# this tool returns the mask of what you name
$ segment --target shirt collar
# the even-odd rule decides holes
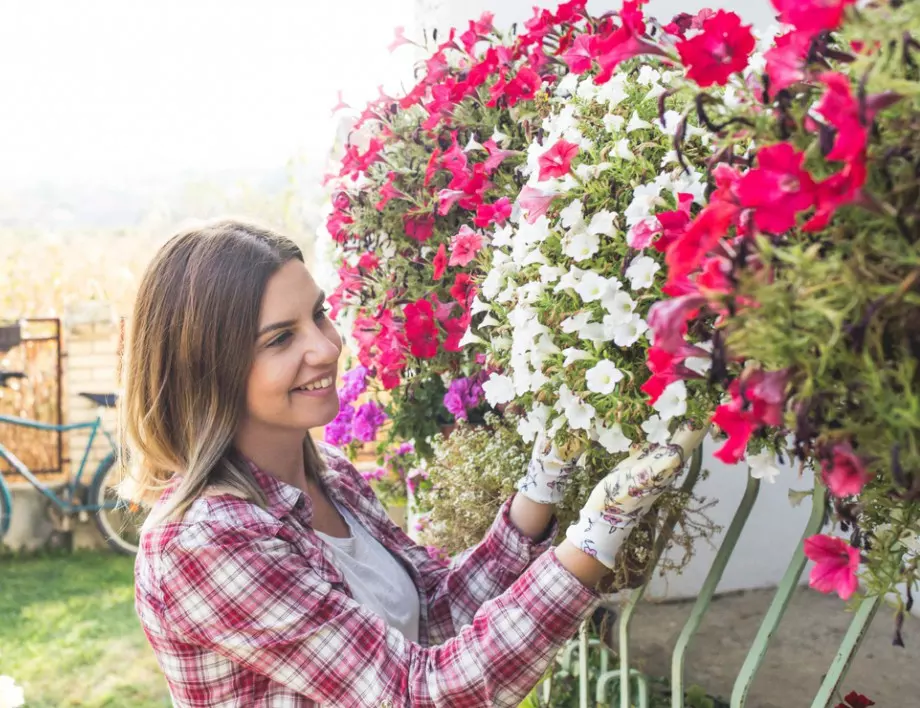
[[[280,480],[270,473],[262,469],[254,462],[248,458],[244,458],[249,466],[255,480],[266,496],[269,512],[277,518],[281,519],[296,509],[301,509],[307,523],[311,523],[313,515],[313,503],[309,495],[287,483]],[[325,492],[329,498],[345,504],[345,501],[338,492],[337,485],[331,482],[330,477],[335,474],[327,465],[320,473],[320,480]]]

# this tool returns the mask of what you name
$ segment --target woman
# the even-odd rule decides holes
[[[605,575],[634,521],[674,475],[699,433],[663,450],[639,451],[595,489],[581,517],[558,548],[549,550],[556,529],[551,516],[573,465],[539,443],[516,495],[505,503],[484,540],[450,563],[434,560],[391,522],[363,478],[337,449],[313,443],[307,431],[331,422],[338,410],[335,381],[341,341],[323,306],[323,297],[293,242],[263,227],[227,219],[175,235],[160,251],[145,272],[136,301],[127,353],[124,422],[133,496],[153,504],[136,562],[136,608],[178,707],[328,706],[517,706],[539,679],[559,649],[599,603],[593,587]]]

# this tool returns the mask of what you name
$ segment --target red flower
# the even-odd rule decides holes
[[[682,61],[687,68],[687,76],[703,88],[715,84],[724,85],[732,74],[740,72],[747,66],[749,55],[753,50],[756,42],[749,25],[742,25],[740,17],[736,13],[720,10],[702,24],[702,31],[694,37],[679,41],[676,46]]]
[[[647,364],[652,376],[642,385],[641,390],[649,396],[649,402],[650,406],[655,403],[669,384],[682,379],[699,378],[698,374],[686,367],[683,362],[689,357],[694,356],[708,357],[709,353],[697,347],[683,343],[680,349],[676,352],[670,352],[658,346],[651,346],[647,353]]]
[[[713,423],[719,427],[728,437],[728,441],[713,455],[727,464],[736,464],[743,458],[748,442],[756,427],[750,418],[731,404],[723,404],[718,407],[713,418]]]
[[[437,281],[442,277],[447,266],[447,262],[446,247],[444,243],[442,243],[439,248],[433,261],[433,278]]]
[[[472,298],[475,293],[475,287],[472,281],[472,276],[468,273],[460,273],[456,274],[454,283],[450,290],[451,296],[465,308]]]
[[[725,236],[738,211],[735,205],[725,201],[712,200],[696,217],[685,231],[671,244],[666,253],[666,261],[668,268],[668,283],[676,281],[697,269],[711,249]]]
[[[451,246],[451,256],[448,264],[451,266],[458,266],[465,267],[476,257],[483,244],[482,236],[464,224],[453,238]]]
[[[593,55],[600,68],[594,80],[599,86],[607,82],[618,65],[623,61],[642,54],[664,54],[660,48],[644,39],[646,28],[641,4],[646,0],[626,0],[619,14],[622,25],[615,31],[603,36],[599,34],[591,44]]]
[[[468,163],[466,154],[457,142],[457,131],[452,132],[452,145],[450,149],[444,152],[440,162],[440,166],[450,171],[454,179],[461,177],[465,179],[468,175]]]
[[[571,163],[580,150],[577,144],[561,139],[539,157],[538,162],[540,168],[539,179],[541,181],[551,178],[562,177],[569,173]]]
[[[386,205],[391,199],[396,198],[404,197],[404,194],[394,187],[394,183],[397,177],[397,173],[391,171],[387,176],[387,181],[381,189],[381,199],[374,205],[378,211],[382,211]]]
[[[854,4],[856,0],[772,0],[773,5],[779,13],[779,18],[782,23],[792,25],[798,30],[807,32],[812,35],[825,30],[834,30],[839,26],[846,6]]]
[[[859,160],[848,164],[839,172],[817,184],[816,189],[816,212],[803,226],[803,230],[810,232],[820,231],[828,224],[836,209],[846,204],[856,201],[861,196],[861,190],[866,178],[866,167],[863,161]]]
[[[749,438],[756,429],[764,425],[778,426],[782,421],[782,415],[786,397],[785,392],[788,374],[786,370],[767,372],[759,370],[747,370],[741,378],[733,381],[729,388],[731,401],[718,407],[712,421],[728,434],[729,440],[714,455],[729,464],[737,463],[743,456]]]
[[[822,460],[822,479],[832,494],[836,497],[842,497],[856,495],[860,493],[865,484],[871,480],[872,476],[865,468],[862,460],[853,450],[849,443],[840,443],[834,446],[830,457]]]
[[[574,41],[571,47],[561,57],[573,74],[579,75],[588,71],[592,68],[594,52],[593,53],[594,35],[586,34],[580,34]]]
[[[406,360],[403,352],[399,347],[391,345],[384,348],[377,360],[377,372],[382,384],[386,390],[391,390],[399,385],[401,381],[401,374],[404,370],[406,366]]]
[[[425,242],[433,235],[434,227],[434,217],[431,215],[417,215],[405,214],[403,217],[404,225],[404,229],[407,236],[414,239],[419,242]]]
[[[440,160],[441,152],[440,148],[435,148],[430,157],[427,165],[423,184],[427,187],[434,175],[440,167]]]
[[[530,67],[525,65],[518,72],[514,79],[508,83],[505,92],[509,107],[513,106],[520,101],[533,99],[542,82],[540,76]]]
[[[521,208],[523,212],[525,221],[530,224],[534,224],[539,217],[545,215],[553,200],[558,196],[558,192],[547,192],[528,186],[522,188],[517,200],[517,203]]]
[[[766,71],[769,81],[769,90],[771,95],[775,96],[779,91],[805,79],[806,60],[812,37],[808,33],[793,31],[777,37],[774,46],[763,55],[766,61]]]
[[[673,242],[683,234],[691,219],[690,214],[693,198],[692,194],[684,193],[678,193],[678,210],[662,212],[639,223],[632,228],[627,238],[630,246],[637,249],[644,248],[651,244],[658,252],[665,253]]]
[[[484,204],[479,206],[474,220],[474,225],[480,228],[485,228],[493,224],[503,225],[511,215],[512,207],[508,197],[503,197],[492,204]]]
[[[834,708],[868,708],[877,704],[865,696],[854,691],[852,691],[844,697],[845,703],[840,703]]]
[[[809,587],[824,593],[836,592],[842,600],[848,600],[858,588],[857,572],[860,560],[859,550],[840,538],[827,535],[814,535],[804,541],[804,552],[807,558],[815,562],[809,578]]]
[[[379,265],[379,259],[377,255],[371,252],[366,252],[360,256],[358,262],[358,267],[367,271],[374,271]]]
[[[486,173],[491,174],[494,170],[498,168],[503,161],[510,156],[517,154],[517,151],[509,150],[503,150],[491,139],[482,145],[487,151],[489,156],[483,164]]]
[[[448,319],[443,323],[447,336],[443,345],[445,351],[456,352],[461,350],[459,343],[469,327],[471,316],[468,312],[460,317]]]
[[[814,110],[836,129],[836,135],[833,146],[826,159],[850,162],[860,157],[865,149],[868,138],[869,128],[863,121],[859,104],[852,94],[849,78],[844,74],[833,72],[827,72],[820,75],[819,79],[827,86],[827,90]],[[871,122],[874,113],[867,109],[864,121]]]
[[[418,358],[432,358],[437,355],[439,340],[439,331],[435,320],[431,303],[424,299],[420,299],[414,303],[410,303],[404,306],[403,311],[406,320],[405,325],[405,331],[408,338],[411,353]]]
[[[705,303],[705,298],[695,293],[659,301],[653,304],[650,309],[647,321],[650,328],[654,333],[655,347],[667,352],[676,353],[682,350],[685,345],[684,336],[687,330],[687,321],[695,317],[700,309]]]
[[[802,168],[804,153],[797,152],[790,143],[779,143],[760,150],[757,154],[758,167],[750,170],[742,177],[738,186],[738,195],[742,206],[754,209],[754,222],[761,231],[773,234],[782,234],[795,226],[797,214],[813,206],[815,199],[815,185],[809,173]]]

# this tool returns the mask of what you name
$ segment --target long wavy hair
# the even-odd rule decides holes
[[[124,393],[120,412],[122,476],[119,492],[128,499],[153,506],[177,475],[181,479],[173,492],[147,519],[146,528],[166,520],[181,519],[190,505],[207,489],[212,487],[250,500],[264,507],[268,502],[245,462],[232,445],[245,410],[247,377],[252,366],[262,298],[270,277],[291,260],[305,261],[296,243],[264,226],[235,219],[222,219],[178,232],[159,250],[142,277],[128,329],[123,365]],[[308,474],[317,478],[324,463],[311,437],[305,434],[304,451]]]

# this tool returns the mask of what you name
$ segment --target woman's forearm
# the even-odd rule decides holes
[[[555,505],[536,502],[519,493],[513,498],[510,510],[510,518],[512,523],[522,534],[535,541],[540,541],[544,540],[555,510]]]

